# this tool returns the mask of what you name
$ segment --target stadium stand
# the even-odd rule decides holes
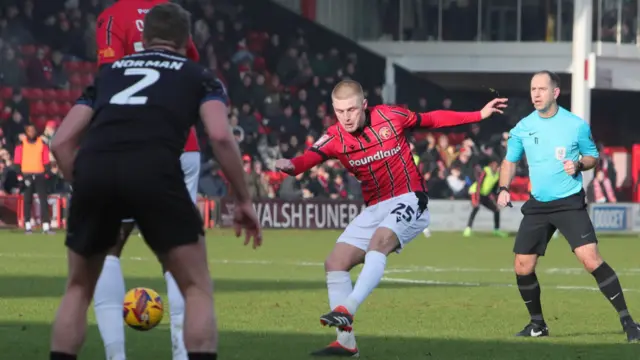
[[[347,78],[359,80],[365,88],[370,105],[381,104],[385,69],[385,60],[348,40],[269,1],[246,1],[216,0],[211,2],[181,1],[193,15],[193,38],[201,54],[202,64],[215,70],[228,89],[232,103],[230,119],[242,150],[251,188],[256,197],[310,198],[314,197],[359,198],[359,184],[332,160],[301,178],[288,178],[274,171],[273,161],[280,156],[291,157],[313,144],[326,127],[334,122],[329,94],[336,81]],[[95,71],[95,18],[108,2],[95,0],[79,2],[51,0],[44,6],[34,7],[34,0],[4,5],[0,25],[0,98],[2,126],[0,141],[11,156],[25,124],[32,123],[49,139],[84,87],[93,82]],[[505,155],[504,125],[464,127],[465,132],[427,133],[413,134],[414,152],[433,198],[454,198],[449,183],[454,168],[468,187],[475,181],[475,175],[484,157]],[[418,111],[445,109],[466,110],[479,108],[479,103],[449,96],[445,90],[398,67],[398,102]],[[210,197],[226,195],[227,187],[205,140],[201,138],[205,157],[199,192]],[[514,184],[514,199],[521,200],[528,198],[526,167],[522,167]],[[65,191],[64,183],[57,173],[51,179],[52,191]],[[1,183],[6,194],[18,191],[16,181],[6,180]],[[5,161],[3,179],[11,179],[11,161]]]

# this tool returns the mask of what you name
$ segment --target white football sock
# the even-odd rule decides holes
[[[360,305],[371,293],[377,286],[383,277],[387,258],[383,253],[376,251],[370,251],[366,253],[364,265],[352,292],[347,298],[343,304],[351,314],[355,314]]]
[[[124,325],[122,317],[123,315],[123,304],[125,293],[125,285],[119,259],[114,256],[108,255],[105,259],[104,265],[100,276],[97,282],[94,294],[94,307],[96,318],[105,349],[106,353],[106,359],[111,360],[126,360]]]
[[[330,271],[326,273],[326,280],[328,292],[330,310],[334,309],[343,303],[351,292],[353,291],[353,287],[349,272],[345,271]]]
[[[50,227],[49,223],[44,223],[43,222],[42,227],[43,232],[47,232],[50,231]]]
[[[329,300],[330,309],[332,310],[344,302],[353,289],[353,287],[349,272],[343,271],[330,271],[326,273],[326,278]],[[342,331],[336,327],[337,337],[337,341],[343,346],[350,349],[356,348],[355,336],[353,331]]]
[[[183,327],[185,307],[184,299],[176,282],[172,275],[168,271],[164,274],[167,285],[168,300],[170,313],[170,326],[172,342],[173,360],[188,360],[188,354],[184,344],[183,333]]]
[[[25,229],[26,231],[30,231],[32,228],[31,220],[29,219],[27,220],[25,220],[24,225],[25,225]]]

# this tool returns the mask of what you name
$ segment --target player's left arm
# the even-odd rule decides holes
[[[94,84],[86,89],[82,95],[64,118],[51,142],[51,150],[65,179],[71,181],[73,173],[73,165],[79,144],[82,136],[88,126],[94,114],[93,106],[96,94]]]
[[[599,153],[596,145],[593,140],[590,127],[585,121],[578,129],[578,145],[579,151],[582,156],[577,162],[577,169],[581,171],[591,170],[596,166],[599,157]]]
[[[417,113],[397,107],[391,107],[388,111],[393,116],[403,118],[404,128],[414,128],[418,127],[425,128],[439,128],[456,126],[478,122],[489,117],[495,113],[503,113],[502,109],[506,108],[507,99],[501,98],[496,98],[488,103],[484,108],[479,111],[469,112],[462,112],[446,110],[439,110],[421,113]]]

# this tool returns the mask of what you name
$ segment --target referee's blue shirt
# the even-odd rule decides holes
[[[596,146],[593,141],[589,125],[583,120],[560,106],[558,112],[551,118],[541,118],[536,110],[521,120],[510,132],[507,147],[506,160],[515,163],[526,155],[529,168],[529,175],[532,187],[532,196],[539,201],[546,202],[567,197],[578,193],[583,187],[582,173],[570,177],[564,170],[563,160],[579,161],[580,155],[598,158],[599,154]]]

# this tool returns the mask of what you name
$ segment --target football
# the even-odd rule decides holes
[[[163,317],[163,304],[160,295],[154,290],[147,288],[138,287],[130,290],[125,295],[123,307],[123,317],[126,324],[132,328],[139,331],[147,331],[152,329],[160,323]]]

